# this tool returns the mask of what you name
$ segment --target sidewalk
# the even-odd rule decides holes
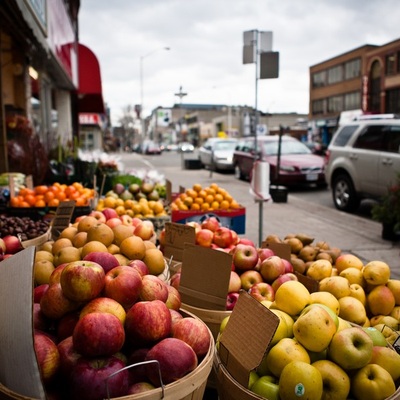
[[[400,279],[400,243],[392,243],[381,238],[381,224],[356,215],[340,212],[333,208],[329,208],[305,201],[295,195],[289,194],[287,203],[263,202],[261,208],[248,191],[249,186],[245,183],[238,189],[233,188],[229,183],[235,179],[233,176],[213,173],[203,169],[195,170],[179,170],[175,168],[165,168],[164,172],[167,179],[172,182],[173,191],[178,191],[179,186],[187,188],[197,183],[207,186],[213,182],[228,190],[239,203],[246,207],[246,233],[240,236],[249,238],[258,244],[260,235],[263,241],[270,234],[274,234],[282,238],[291,233],[305,233],[313,237],[317,241],[326,241],[330,246],[339,248],[344,252],[350,252],[359,257],[365,262],[376,260],[380,260],[388,263],[392,271],[392,278]],[[261,231],[259,221],[260,214],[263,221]]]

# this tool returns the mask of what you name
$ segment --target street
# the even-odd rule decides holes
[[[357,214],[349,214],[336,210],[331,202],[329,189],[306,189],[290,191],[286,203],[279,203],[271,201],[261,202],[256,201],[250,192],[250,183],[237,180],[233,174],[211,172],[204,169],[184,169],[182,158],[194,158],[196,154],[187,154],[183,156],[175,152],[152,156],[145,156],[134,153],[122,153],[118,154],[125,170],[155,169],[171,182],[173,192],[178,192],[180,187],[189,188],[195,183],[199,183],[205,187],[214,182],[229,192],[246,210],[246,223],[245,233],[241,236],[250,239],[260,246],[267,236],[273,234],[281,238],[294,233],[305,233],[319,241],[325,241],[332,247],[338,247],[344,252],[354,253],[365,262],[373,260],[379,260],[387,262],[391,267],[393,277],[400,278],[400,246],[399,242],[384,241],[381,237],[381,224],[372,220],[368,214],[368,206]]]

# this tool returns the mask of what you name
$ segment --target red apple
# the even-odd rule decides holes
[[[194,228],[196,233],[200,230],[202,229],[200,223],[196,221],[190,221],[185,224]]]
[[[181,296],[179,291],[174,287],[170,285],[167,285],[168,293],[168,297],[165,303],[169,309],[179,310],[181,306]]]
[[[106,220],[106,225],[110,227],[111,228],[113,228],[119,225],[122,225],[123,223],[121,219],[117,216],[118,217],[113,217],[109,219]]]
[[[168,309],[170,310],[171,318],[171,331],[174,324],[178,321],[183,318],[183,316],[178,310],[172,309]]]
[[[102,210],[102,212],[105,216],[107,221],[108,220],[112,218],[119,218],[118,214],[116,210],[112,208],[106,208]]]
[[[220,223],[218,219],[215,217],[208,217],[200,223],[202,229],[208,229],[214,232],[215,231],[220,227]]]
[[[94,358],[86,358],[82,357],[78,360],[71,373],[68,386],[71,399],[87,400],[104,399],[119,397],[124,396],[128,393],[129,383],[129,375],[128,370],[122,370],[126,365],[120,358],[113,356],[108,357]],[[120,371],[119,374],[115,372]]]
[[[265,259],[275,255],[274,251],[272,249],[268,248],[259,248],[257,249],[259,256],[260,260],[263,261]]]
[[[275,293],[274,290],[271,285],[265,282],[255,283],[249,290],[248,293],[257,300],[261,301],[265,300],[274,301],[275,297]]]
[[[144,393],[149,391],[155,389],[155,386],[147,382],[138,382],[133,384],[129,387],[128,392],[129,395],[133,394]]]
[[[38,364],[41,377],[44,383],[48,383],[54,379],[60,367],[60,357],[57,346],[53,340],[52,341],[48,335],[35,330],[34,337],[34,348]]]
[[[159,235],[158,239],[160,247],[166,246],[165,245],[166,241],[165,239],[166,235],[166,231],[164,227],[159,233]]]
[[[51,326],[51,320],[42,313],[40,308],[40,304],[38,303],[34,303],[33,306],[33,323],[34,329],[42,331],[47,332]]]
[[[233,258],[232,260],[235,266],[235,269],[242,271],[254,269],[259,259],[258,253],[256,248],[251,245],[238,244],[233,251]]]
[[[254,284],[258,283],[263,282],[263,278],[260,273],[260,272],[253,269],[254,270],[248,270],[243,272],[240,276],[241,284],[241,288],[246,291],[248,291]]]
[[[104,213],[100,211],[96,210],[93,210],[87,215],[95,217],[98,221],[98,222],[105,223],[106,221],[106,217]]]
[[[192,347],[180,339],[168,337],[162,340],[150,349],[146,356],[146,361],[154,360],[158,361],[164,385],[176,381],[195,369],[198,364],[198,359]],[[147,364],[146,367],[147,375],[150,381],[153,385],[158,387],[160,386],[159,373],[158,369],[155,365]]]
[[[136,269],[129,266],[118,266],[106,273],[105,280],[104,293],[106,297],[110,297],[122,305],[126,310],[130,307],[138,300],[143,284],[141,275]]]
[[[285,273],[285,265],[281,257],[277,256],[272,256],[262,261],[259,267],[259,271],[263,278],[266,283],[271,283],[277,278]]]
[[[238,273],[234,271],[231,271],[230,274],[229,285],[228,289],[228,293],[234,292],[238,292],[242,287],[242,284],[241,279]]]
[[[239,297],[239,292],[232,292],[227,294],[226,305],[226,310],[229,311],[233,310],[234,307]]]
[[[41,311],[49,318],[56,320],[60,319],[63,316],[68,313],[78,309],[82,303],[76,302],[71,300],[65,296],[60,283],[55,283],[50,285],[43,295],[40,301]]]
[[[113,254],[106,252],[95,251],[87,254],[83,259],[85,261],[89,261],[97,263],[103,267],[105,273],[106,273],[113,268],[119,265],[120,265],[118,260]]]
[[[124,214],[120,216],[120,218],[122,222],[123,225],[132,226],[133,219],[130,215],[126,214]]]
[[[291,262],[283,258],[282,259],[282,260],[285,266],[285,273],[293,273],[294,271],[293,264],[292,266]]]
[[[78,321],[73,332],[73,342],[75,350],[84,356],[88,357],[109,356],[114,354],[120,351],[125,341],[125,333],[124,328],[120,320],[114,315],[107,312],[93,312],[85,315]]]
[[[155,300],[151,301],[140,301],[134,304],[127,312],[125,324],[125,329],[127,337],[131,343],[137,346],[138,345],[153,343],[169,336],[171,331],[171,313],[165,303],[159,300]]]
[[[298,280],[297,276],[293,273],[289,272],[290,273],[285,273],[280,276],[271,283],[271,284],[276,294],[276,292],[281,285],[285,282],[291,280]]]
[[[214,233],[210,229],[202,228],[202,229],[196,232],[196,244],[201,246],[204,247],[211,247],[213,240]]]
[[[174,287],[178,290],[179,290],[179,286],[180,282],[181,274],[182,273],[178,272],[173,275],[172,276],[170,280],[170,285]]]
[[[160,300],[166,302],[168,298],[168,290],[166,282],[161,279],[155,275],[148,274],[142,277],[142,287],[140,291],[140,300],[145,301]]]
[[[144,240],[150,240],[154,234],[155,232],[153,223],[149,220],[144,220],[134,228],[134,235],[139,237],[143,239]]]
[[[149,274],[149,269],[145,263],[144,261],[137,259],[135,260],[131,260],[128,264],[128,266],[132,267],[138,271],[142,277],[145,275]]]
[[[185,317],[175,323],[172,328],[172,337],[182,340],[191,346],[194,351],[199,358],[205,355],[208,351],[210,346],[211,336],[210,332],[205,323],[199,319],[191,317]]]
[[[52,272],[49,279],[49,284],[58,283],[60,283],[60,280],[61,274],[63,270],[68,263],[63,263],[55,267],[55,268]]]
[[[107,312],[116,316],[124,326],[126,316],[126,312],[124,308],[120,303],[113,299],[109,297],[97,297],[89,302],[84,306],[80,312],[79,317],[81,318],[85,315],[89,313],[96,312]]]
[[[232,245],[233,243],[233,239],[231,231],[228,227],[221,226],[216,230],[214,232],[213,239],[213,243],[222,248],[226,248]]]
[[[63,270],[60,277],[60,283],[63,291],[66,297],[73,301],[86,302],[98,296],[104,288],[105,280],[105,273],[103,267],[99,264],[95,262],[81,260],[69,263]]]
[[[79,311],[74,311],[67,314],[62,317],[57,321],[56,330],[57,337],[59,341],[61,341],[68,337],[72,335],[74,329],[79,319]]]
[[[47,290],[49,286],[50,285],[46,283],[44,284],[39,285],[33,288],[34,295],[34,303],[40,303],[40,300],[46,290]]]
[[[6,253],[6,246],[4,241],[1,237],[0,240],[0,254],[2,254]]]
[[[236,246],[237,242],[238,244],[239,238],[239,237],[237,233],[235,232],[237,231],[231,230],[232,238],[232,246]]]
[[[57,345],[60,357],[60,371],[64,378],[68,378],[73,368],[76,364],[78,360],[82,355],[74,349],[72,336],[69,336],[59,342]]]
[[[252,246],[256,248],[256,246],[254,242],[250,239],[246,238],[240,238],[238,242],[238,244],[243,244]]]
[[[149,347],[141,347],[135,349],[129,354],[127,364],[133,367],[129,367],[129,383],[132,384],[141,382],[147,380],[146,373],[146,369],[144,364],[140,364],[145,361],[145,358],[149,350]]]
[[[14,254],[22,250],[23,248],[22,244],[20,240],[17,236],[13,235],[7,235],[2,238],[6,248],[5,254]]]

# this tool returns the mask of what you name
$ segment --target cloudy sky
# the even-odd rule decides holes
[[[243,32],[253,30],[273,32],[273,50],[280,53],[279,79],[258,80],[257,106],[260,110],[266,112],[289,112],[308,113],[309,67],[365,44],[381,45],[400,38],[400,32],[398,0],[167,0],[82,0],[79,16],[80,43],[90,48],[99,60],[102,78],[104,100],[111,109],[113,124],[117,124],[124,108],[141,103],[141,87],[143,91],[143,103],[146,116],[155,106],[170,107],[181,100],[176,94],[181,90],[188,95],[182,98],[182,103],[243,105],[255,106],[256,102],[255,65],[242,63]],[[140,80],[140,67],[142,63],[144,79]]]

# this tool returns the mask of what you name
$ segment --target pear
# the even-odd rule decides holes
[[[302,260],[306,262],[315,260],[315,258],[318,253],[318,249],[316,247],[309,245],[305,245],[300,251],[298,255]]]
[[[314,240],[314,238],[304,233],[299,233],[294,236],[302,242],[304,246],[311,244]]]

